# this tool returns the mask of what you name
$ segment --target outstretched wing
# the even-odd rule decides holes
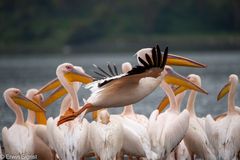
[[[86,84],[86,88],[92,90],[90,91],[94,92],[98,90],[110,82],[121,79],[121,78],[134,75],[143,73],[148,70],[154,68],[158,68],[162,69],[159,71],[163,70],[166,64],[167,59],[168,55],[168,47],[166,47],[163,56],[162,54],[158,45],[155,47],[153,47],[150,54],[148,53],[145,54],[145,60],[140,57],[138,57],[139,62],[143,65],[137,65],[130,70],[129,72],[123,74],[118,74],[117,68],[116,65],[113,65],[113,69],[108,63],[108,71],[103,69],[98,66],[94,65],[98,70],[99,71],[94,71],[96,74],[102,78],[87,85]]]

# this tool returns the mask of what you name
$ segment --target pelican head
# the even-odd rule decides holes
[[[78,81],[85,84],[92,82],[92,77],[85,73],[83,69],[81,68],[83,67],[76,67],[69,63],[64,63],[60,65],[57,68],[56,73],[58,74],[63,73],[63,74],[68,81],[71,82]]]
[[[27,109],[29,109],[36,112],[45,112],[44,108],[43,108],[39,105],[33,101],[24,96],[20,90],[16,88],[10,88],[6,90],[5,89],[3,96],[4,94],[4,98],[7,103],[9,99],[11,100],[18,105],[22,106]],[[10,104],[7,105],[11,106]]]
[[[107,110],[105,109],[103,110],[101,110],[99,114],[99,118],[102,124],[108,124],[110,121],[110,116]]]
[[[173,90],[175,95],[177,95],[189,89],[193,90],[206,94],[208,94],[208,92],[202,88],[201,87],[201,80],[200,76],[194,74],[190,74],[187,78],[182,77],[184,76],[179,75],[179,76],[180,77],[176,78],[180,80],[175,80],[175,82],[171,84],[175,84],[179,87],[174,88]],[[174,80],[171,74],[175,72],[172,71],[172,68],[168,66],[165,66],[166,70],[164,74],[166,74],[165,82],[169,83]],[[160,103],[158,107],[159,112],[162,112],[166,107],[169,103],[169,100],[167,96],[165,96]],[[170,74],[170,77],[168,77],[167,72],[171,73]]]
[[[206,65],[191,59],[185,57],[172,54],[168,54],[166,63],[167,65],[182,66],[188,67],[201,68],[205,68],[206,66]],[[135,54],[135,55],[146,61],[146,56],[144,55],[148,54],[150,56],[152,52],[152,48],[144,48],[140,50]],[[142,65],[140,61],[138,59],[138,64],[141,65]],[[157,44],[157,50],[161,51],[160,50],[160,49]]]
[[[165,70],[164,68],[163,74],[165,74],[164,79],[164,81],[170,84],[179,85],[177,86],[185,87],[185,89],[190,89],[206,94],[208,94],[206,90],[202,89],[199,84],[198,82],[196,85],[195,81],[196,82],[196,77],[198,77],[197,79],[200,80],[200,77],[196,75],[192,74],[191,76],[190,74],[188,78],[186,78],[183,76],[179,74],[172,69],[173,68],[169,66],[165,66]],[[190,78],[191,77],[193,78]]]
[[[82,67],[78,66],[75,66],[70,63],[63,63],[57,67],[56,73],[58,74],[62,74],[69,82],[79,82],[85,84],[89,83],[93,81],[93,77],[89,76],[91,75],[86,74]],[[37,94],[44,93],[48,92],[61,86],[61,84],[57,77],[51,81],[49,82],[40,89],[39,90]],[[66,95],[66,92],[65,93]]]
[[[238,86],[239,81],[238,76],[234,74],[231,74],[229,77],[229,81],[220,91],[217,97],[217,100],[219,100],[223,98],[227,93],[229,93],[231,85],[234,87],[232,88],[236,88],[237,84]]]
[[[38,91],[37,89],[29,89],[26,94],[26,98],[27,97],[31,100],[40,105],[41,105],[41,107],[45,108],[46,107],[41,104],[43,104],[44,100],[44,98],[42,94],[38,94],[37,95]],[[40,124],[46,125],[47,120],[46,117],[45,113],[43,112],[35,112],[37,123]],[[32,119],[32,115],[34,115],[34,113],[31,113],[31,110],[28,114],[28,119],[29,121],[33,121],[34,123],[34,119],[35,115]]]
[[[41,104],[42,104],[42,103],[44,100],[44,98],[42,94],[38,94],[37,95],[38,91],[37,89],[29,89],[26,94],[26,98],[27,97],[36,103]]]
[[[193,83],[199,86],[201,86],[201,79],[199,75],[194,74],[190,74],[188,77],[189,80]]]
[[[123,73],[127,73],[128,71],[132,70],[132,66],[131,63],[127,62],[126,62],[122,64],[122,69]]]

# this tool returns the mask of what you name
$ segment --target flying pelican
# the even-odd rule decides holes
[[[175,97],[174,93],[170,86],[164,81],[162,81],[160,85],[160,86],[164,91],[167,95],[170,101],[170,108],[168,109],[164,112],[160,114],[158,109],[152,112],[149,119],[149,126],[148,130],[151,141],[153,151],[155,151],[160,157],[160,159],[164,159],[168,157],[171,153],[183,139],[185,134],[187,131],[189,123],[189,111],[185,110],[179,114],[178,106]]]
[[[10,88],[6,90],[5,91],[3,95],[5,100],[5,101],[10,108],[14,111],[16,118],[15,122],[14,122],[10,128],[5,127],[2,129],[2,133],[3,147],[4,145],[6,155],[14,156],[16,157],[8,157],[11,159],[21,159],[23,155],[26,159],[32,159],[35,153],[34,152],[34,129],[25,123],[23,113],[20,107],[21,106],[22,106],[28,109],[38,112],[45,111],[43,108],[36,103],[30,100],[23,95],[22,94],[20,90],[15,88]]]
[[[176,55],[172,54],[168,54],[167,57],[166,64],[169,65],[181,66],[199,68],[205,68],[206,66],[207,65],[198,62],[191,59]],[[153,54],[155,56],[151,59],[154,59],[153,63],[158,63],[159,60],[161,64],[161,62],[160,57],[155,57],[158,56],[159,56],[160,50],[159,46],[157,44],[157,47],[151,48],[145,48],[138,51],[135,55],[137,55],[138,58],[139,56],[142,60],[147,61],[145,55],[148,54],[148,56],[152,57],[152,51],[153,52],[157,52],[157,56],[156,53]],[[55,89],[61,85],[60,80],[59,82],[58,78],[56,78],[49,82],[40,89],[39,90],[38,94],[47,92],[51,90]],[[107,78],[107,77],[111,77],[115,75],[118,75],[118,72],[116,67],[114,64],[114,69],[111,68],[109,64],[108,65],[109,73],[106,72],[101,69],[101,68],[94,65],[96,67],[102,71],[104,72],[102,73],[97,72],[93,71],[102,77]],[[73,73],[70,73],[65,75],[69,80],[70,81],[77,81],[82,80],[80,77]],[[57,97],[59,98],[68,92],[65,91],[67,90],[59,90]],[[137,59],[140,66],[143,66],[143,64],[141,63],[139,58]],[[52,102],[53,101],[49,102],[52,103]]]
[[[56,119],[50,118],[48,119],[47,124],[48,135],[51,140],[50,145],[56,152],[60,159],[65,160],[78,160],[82,157],[89,151],[88,132],[89,124],[86,119],[81,119],[77,118],[73,121],[67,123],[61,126],[57,126],[57,122],[60,117],[54,118]],[[57,76],[59,80],[62,85],[67,91],[71,98],[71,110],[75,111],[79,109],[79,103],[77,95],[77,91],[79,87],[74,87],[66,75],[72,73],[76,76],[80,76],[79,81],[83,83],[87,83],[93,80],[92,78],[84,72],[83,68],[78,68],[68,63],[63,64],[59,65],[56,71]],[[65,110],[62,106],[61,108],[61,113]],[[64,103],[69,103],[67,99]],[[73,78],[75,77],[70,77]]]
[[[221,119],[217,121],[214,121],[210,115],[207,116],[206,121],[206,126],[208,130],[207,134],[208,134],[209,138],[214,146],[214,147],[218,153],[218,158],[221,159],[225,160],[234,159],[238,159],[238,155],[240,148],[240,141],[239,137],[240,129],[239,123],[240,125],[240,117],[239,113],[235,110],[235,99],[237,87],[238,83],[239,83],[238,76],[234,74],[233,74],[229,76],[229,83],[224,86],[220,92],[218,96],[219,101],[222,97],[224,97],[228,92],[228,108],[227,115]]]
[[[195,85],[184,82],[182,77],[176,76],[176,72],[165,72],[168,74],[161,74],[164,69],[166,62],[167,62],[168,48],[165,49],[163,57],[158,46],[151,49],[151,57],[147,54],[145,54],[146,58],[146,61],[139,57],[138,58],[143,66],[137,66],[127,73],[114,76],[99,80],[91,83],[87,86],[92,92],[91,96],[87,99],[87,103],[79,110],[75,112],[71,110],[66,112],[62,117],[61,115],[58,125],[59,125],[67,121],[70,121],[74,119],[83,112],[85,111],[85,113],[94,111],[98,110],[102,108],[118,107],[136,103],[154,91],[158,86],[161,82],[163,78],[169,83],[175,83],[183,85],[187,85],[192,87],[198,90]],[[178,82],[172,77],[178,78]]]
[[[94,121],[90,124],[89,139],[91,146],[91,147],[95,153],[99,156],[101,160],[115,160],[117,155],[121,151],[123,142],[123,128],[121,122],[115,119],[111,119],[109,114],[107,110],[101,110],[100,112],[99,110],[99,115],[98,122]]]
[[[52,157],[54,157],[49,147],[49,143],[47,135],[46,120],[45,113],[43,112],[33,112],[35,111],[28,110],[28,116],[26,122],[29,126],[32,126],[35,132],[34,133],[35,135],[33,140],[34,146],[34,151],[36,155],[37,155],[39,159],[55,159]],[[36,93],[39,91],[36,89],[29,89],[26,94],[26,97],[36,103],[40,105],[42,105],[41,104],[43,100],[43,95],[41,94],[36,95]],[[37,121],[37,124],[35,124],[35,117]]]

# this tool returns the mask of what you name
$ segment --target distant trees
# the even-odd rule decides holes
[[[90,0],[86,1],[72,0],[42,0],[38,1],[28,0],[0,0],[0,44],[17,43],[43,43],[66,44],[80,44],[89,41],[93,41],[114,36],[122,37],[132,35],[176,34],[185,33],[183,34],[199,33],[240,32],[240,0],[186,0],[182,1],[172,0],[152,0],[148,1],[142,0],[128,1],[130,0],[112,1],[109,0],[105,1]]]

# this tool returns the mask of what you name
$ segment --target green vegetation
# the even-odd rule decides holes
[[[219,49],[239,49],[240,29],[240,0],[192,0],[179,1],[173,0],[136,0],[130,1],[126,0],[116,1],[104,1],[90,0],[86,1],[74,0],[40,0],[36,1],[32,0],[0,0],[0,52],[19,52],[27,50],[41,52],[60,52],[64,46],[72,46],[76,48],[82,48],[86,51],[90,50],[94,51],[92,46],[96,45],[96,49],[109,50],[105,48],[111,47],[116,50],[125,50],[133,46],[137,47],[141,44],[151,44],[156,42],[169,43],[174,45],[176,49],[196,49],[200,49],[205,46],[210,49],[217,49],[218,45],[222,45]]]

